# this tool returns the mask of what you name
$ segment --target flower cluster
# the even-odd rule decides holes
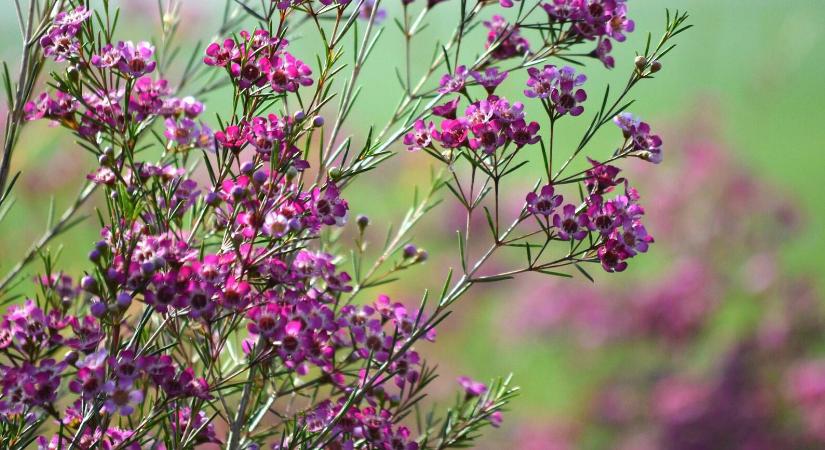
[[[487,21],[478,13],[486,8],[512,8],[511,0],[462,5],[461,22],[418,84],[412,82],[413,66],[397,73],[405,91],[386,127],[357,136],[343,136],[351,121],[363,71],[387,13],[370,0],[346,15],[347,1],[280,1],[227,5],[220,40],[194,52],[178,84],[153,74],[175,74],[177,8],[171,7],[163,17],[163,37],[150,41],[116,41],[117,12],[105,1],[93,15],[87,4],[67,13],[45,9],[37,52],[66,67],[51,72],[50,92],[25,95],[13,119],[47,119],[70,131],[98,162],[78,200],[44,240],[70,228],[72,214],[96,191],[104,197],[97,215],[101,238],[90,246],[86,270],[75,280],[59,271],[41,242],[32,253],[42,255],[46,272],[35,281],[38,292],[0,317],[0,423],[5,441],[35,443],[41,448],[190,448],[202,444],[220,444],[231,450],[309,448],[407,450],[468,447],[483,427],[501,425],[503,408],[515,394],[509,378],[485,384],[463,376],[458,382],[463,392],[442,419],[432,414],[414,430],[404,419],[419,408],[436,373],[419,352],[421,341],[435,341],[436,327],[453,312],[453,304],[475,284],[530,271],[555,274],[559,266],[599,263],[608,271],[621,271],[652,242],[641,223],[639,196],[611,162],[630,156],[659,161],[661,142],[646,123],[622,115],[616,119],[627,139],[612,158],[578,174],[564,171],[606,119],[592,126],[571,158],[560,166],[554,153],[555,123],[583,114],[585,76],[568,67],[531,68],[584,41],[599,39],[603,54],[632,27],[621,2],[587,2],[587,18],[582,11],[525,22],[533,11],[544,17],[538,1],[512,24],[496,13]],[[437,176],[381,248],[373,248],[370,219],[362,215],[351,225],[347,187],[388,159],[398,141],[445,164],[451,177]],[[417,308],[373,291],[428,260],[428,252],[410,241],[411,228],[436,205],[445,186],[459,199],[468,222],[459,236],[462,276],[449,275],[437,299],[426,293]],[[529,75],[527,98],[541,98],[551,131],[528,119],[522,101],[495,94],[512,72]],[[505,203],[507,182],[540,153],[546,173],[524,202]],[[528,265],[499,275],[482,275],[492,254],[503,247],[527,248]],[[484,210],[493,245],[474,263],[465,255],[474,211]],[[316,72],[287,49],[290,38],[309,32],[320,37]],[[470,64],[459,50],[470,29],[483,25],[488,29],[484,53]],[[413,20],[404,1],[402,28],[409,52],[436,0],[431,0]],[[230,101],[215,113],[215,130],[203,121],[205,105],[186,91],[203,98],[224,85]],[[579,202],[566,202],[557,189],[576,184],[582,193]],[[650,74],[635,63],[628,89]],[[678,14],[668,25],[664,46],[686,17]],[[610,118],[620,112],[605,99],[597,117]],[[340,62],[350,41],[356,44],[352,66]],[[651,62],[666,51],[661,45],[644,53]],[[249,16],[259,26],[254,31],[238,31]],[[494,67],[503,60],[517,61],[513,68]],[[537,30],[538,39],[528,41],[526,34]],[[433,79],[443,65],[448,73]],[[356,246],[343,248],[353,235]],[[621,185],[625,192],[607,197]]]
[[[244,31],[240,32],[240,40],[227,39],[220,43],[212,43],[207,48],[204,63],[210,66],[225,68],[240,89],[260,88],[268,84],[274,92],[281,94],[288,92],[296,92],[299,87],[312,85],[312,71],[309,67],[286,50],[288,43],[285,39],[270,36],[267,31],[259,29],[251,33]]]
[[[511,144],[518,148],[538,142],[540,138],[537,134],[540,128],[537,122],[526,122],[522,104],[518,101],[512,104],[505,98],[492,95],[485,99],[474,102],[467,106],[463,116],[457,117],[456,112],[458,98],[434,109],[434,113],[445,118],[438,128],[419,119],[414,125],[414,131],[405,135],[404,142],[410,151],[425,149],[435,150],[435,142],[447,149],[468,148],[490,156],[499,149],[506,148]]]
[[[597,40],[598,45],[592,54],[602,61],[606,67],[611,68],[615,65],[614,58],[608,54],[612,48],[611,38],[618,42],[623,42],[626,38],[625,34],[635,30],[635,22],[627,17],[627,5],[625,0],[551,0],[541,5],[547,13],[553,20],[572,24],[571,32],[582,39],[591,40]]]
[[[584,89],[576,89],[586,81],[586,76],[582,74],[576,74],[572,67],[565,66],[560,69],[552,65],[547,65],[542,70],[532,67],[527,69],[529,77],[527,83],[528,89],[524,91],[525,95],[530,98],[539,98],[543,101],[549,101],[559,117],[568,113],[572,116],[579,116],[585,109],[580,104],[588,98]]]

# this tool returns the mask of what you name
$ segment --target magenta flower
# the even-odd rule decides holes
[[[527,72],[529,77],[527,81],[528,88],[523,93],[530,98],[540,98],[545,99],[549,98],[555,87],[559,76],[558,68],[552,65],[547,65],[541,70],[535,67],[528,67]]]
[[[361,5],[359,9],[359,19],[364,20],[369,20],[373,15],[373,11],[375,7],[375,0],[365,0]],[[379,8],[374,14],[374,20],[376,24],[380,24],[386,19],[387,13],[384,8]]]
[[[433,115],[434,115],[448,119],[456,119],[457,106],[461,98],[457,97],[456,98],[448,102],[441,105],[433,106],[432,111]]]
[[[601,163],[592,159],[588,158],[588,162],[594,167],[586,172],[585,184],[590,194],[597,195],[611,192],[615,186],[625,181],[624,178],[616,178],[620,172],[619,167]]]
[[[134,386],[130,380],[122,380],[117,382],[111,381],[107,381],[102,390],[107,395],[101,411],[107,414],[119,414],[124,416],[128,416],[134,412],[134,406],[140,403],[143,399],[142,391]]]
[[[614,122],[622,130],[624,137],[630,141],[625,150],[633,153],[640,158],[656,164],[660,163],[663,159],[661,145],[662,147],[662,139],[657,135],[651,134],[650,125],[634,117],[629,113],[621,113],[614,118]]]
[[[604,33],[619,42],[623,42],[626,38],[624,33],[629,33],[635,30],[635,22],[627,18],[626,13],[627,5],[620,2],[616,2],[611,18],[607,21]]]
[[[444,74],[440,80],[440,87],[437,92],[445,94],[456,92],[461,92],[464,88],[466,79],[469,74],[466,66],[463,65],[456,68],[454,74]]]
[[[489,95],[492,95],[499,84],[500,85],[507,77],[509,72],[500,72],[495,66],[487,69],[482,73],[475,71],[471,72],[470,74],[476,81],[479,85],[483,86]]]
[[[486,154],[490,155],[505,144],[507,137],[503,130],[502,126],[496,122],[486,122],[475,125],[471,128],[472,132],[475,137],[469,139],[469,147],[474,150],[480,150]]]
[[[477,397],[483,394],[488,390],[487,386],[483,383],[474,380],[466,376],[462,376],[457,379],[459,383],[469,397]]]
[[[627,266],[627,262],[625,260],[630,256],[627,252],[622,243],[614,239],[608,239],[597,251],[598,257],[604,270],[608,272],[620,272],[625,270]]]
[[[103,68],[110,68],[119,64],[123,57],[120,48],[111,45],[111,44],[107,44],[101,48],[100,53],[92,55],[90,62],[96,67]]]
[[[539,128],[539,124],[536,122],[525,123],[524,119],[520,119],[510,124],[507,133],[511,140],[519,147],[530,144],[538,143],[541,138],[538,134]]]
[[[621,231],[618,229],[614,230],[615,238],[623,243],[626,251],[629,256],[634,256],[638,252],[643,253],[647,251],[650,243],[654,242],[653,237],[648,234],[645,228],[639,221],[627,221],[623,226]]]
[[[348,204],[344,199],[340,198],[338,188],[333,184],[329,184],[323,192],[319,189],[315,189],[312,194],[313,204],[312,206],[314,215],[319,222],[328,225],[334,225],[341,226],[345,224],[348,216]]]
[[[154,47],[147,42],[143,41],[136,44],[130,41],[120,42],[118,45],[122,58],[118,63],[118,69],[123,73],[132,77],[137,78],[149,73],[153,72],[156,66],[156,62],[151,59],[154,53]]]
[[[574,89],[585,82],[586,78],[584,74],[576,74],[572,67],[566,66],[559,70],[558,74],[557,85],[552,91],[550,97],[555,106],[556,110],[560,115],[569,114],[573,116],[579,116],[585,109],[579,104],[586,100],[587,96],[584,89]]]
[[[232,61],[238,61],[241,56],[240,50],[236,46],[235,40],[230,39],[225,39],[223,44],[213,43],[209,45],[205,51],[206,55],[203,60],[205,64],[212,66],[225,67]]]
[[[489,29],[485,46],[486,49],[496,46],[491,54],[494,59],[502,60],[522,55],[530,52],[529,43],[524,37],[520,35],[519,27],[510,25],[501,15],[494,15],[490,21],[484,21],[483,25]]]
[[[71,11],[62,11],[55,16],[54,25],[59,26],[72,26],[79,25],[86,20],[92,15],[92,11],[82,6],[81,6]]]
[[[563,199],[561,195],[555,195],[554,188],[551,184],[549,184],[542,187],[539,193],[531,192],[526,195],[527,211],[532,214],[541,215],[548,217],[553,213],[554,209],[560,205]]]
[[[441,122],[441,130],[436,130],[432,131],[432,137],[441,143],[443,147],[450,149],[458,148],[467,145],[467,139],[469,131],[468,125],[465,119],[461,118],[453,120],[448,119]]]
[[[609,54],[612,50],[612,42],[608,39],[600,39],[595,49],[593,50],[592,55],[601,61],[607,69],[613,69],[615,66],[615,62],[614,58]]]
[[[236,125],[230,125],[224,130],[215,132],[214,135],[215,140],[223,147],[235,153],[239,153],[244,148],[247,143],[247,139],[244,131],[247,126],[243,123]]]
[[[553,226],[557,229],[559,238],[563,240],[583,240],[588,234],[588,224],[589,222],[587,214],[576,214],[576,206],[572,204],[568,204],[563,207],[561,214],[555,214],[553,218]]]
[[[296,92],[300,86],[309,86],[313,84],[312,76],[312,70],[300,60],[297,59],[289,53],[285,53],[275,57],[270,68],[268,78],[271,86],[274,91],[279,93],[290,92]]]
[[[43,55],[51,58],[58,62],[76,58],[80,49],[80,43],[76,36],[79,30],[78,25],[66,25],[51,28],[38,42],[43,49]]]
[[[407,147],[408,151],[418,151],[424,148],[431,147],[432,143],[433,135],[436,130],[434,125],[432,122],[426,123],[419,118],[414,124],[413,130],[405,135],[403,142]]]

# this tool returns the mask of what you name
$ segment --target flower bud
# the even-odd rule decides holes
[[[147,261],[147,262],[142,263],[140,267],[143,274],[148,275],[154,272],[155,271],[155,267],[153,263],[151,261]]]
[[[419,249],[416,253],[416,261],[419,262],[424,262],[428,259],[428,255],[429,256],[427,251],[423,249]]]
[[[98,161],[100,165],[104,167],[109,166],[111,160],[106,154],[102,154],[98,157]]]
[[[264,184],[266,181],[268,177],[267,173],[263,171],[259,170],[254,173],[252,179],[255,184],[260,185]]]
[[[412,258],[412,257],[416,256],[418,250],[416,246],[412,244],[408,244],[404,246],[403,251],[403,257],[406,259]]]
[[[128,308],[131,304],[132,300],[131,295],[125,292],[122,292],[117,295],[116,300],[117,305],[121,308],[124,309]]]
[[[662,64],[657,60],[656,60],[652,62],[650,66],[650,71],[651,73],[655,73],[661,70],[662,66]]]
[[[93,249],[88,255],[89,260],[93,262],[98,262],[100,259],[101,255],[99,250],[97,249]]]
[[[220,199],[217,193],[213,192],[210,192],[205,195],[204,199],[205,203],[211,206],[217,206],[220,200]]]
[[[298,173],[298,170],[294,167],[291,166],[287,169],[286,174],[286,180],[290,182],[297,177]]]
[[[93,301],[90,307],[90,313],[95,317],[100,318],[104,316],[107,310],[106,304],[102,302],[98,301]]]
[[[95,243],[95,248],[98,250],[102,251],[108,248],[108,243],[104,240],[100,240]]]
[[[647,60],[644,56],[638,55],[634,60],[634,62],[636,69],[640,71],[644,69],[644,68],[647,64]]]
[[[78,360],[79,356],[77,352],[73,350],[66,352],[63,361],[64,362],[70,365],[74,365]]]
[[[255,166],[253,162],[251,161],[247,161],[242,164],[240,168],[240,172],[247,175],[253,171]]]
[[[358,215],[356,219],[356,223],[360,231],[363,232],[365,228],[369,225],[369,218],[365,215]]]
[[[79,71],[78,67],[74,65],[70,65],[66,70],[66,75],[69,81],[73,83],[77,83],[79,81],[80,77]]]
[[[302,121],[305,117],[306,116],[304,112],[301,110],[297,110],[293,115],[294,120],[297,121]]]
[[[85,291],[90,292],[96,291],[97,283],[94,277],[87,275],[82,278],[80,284],[81,288]]]
[[[323,117],[319,115],[313,117],[312,123],[314,127],[320,127],[324,125],[324,121],[325,122]]]
[[[340,169],[336,167],[331,167],[328,172],[328,176],[331,180],[335,181],[341,177],[342,173]]]

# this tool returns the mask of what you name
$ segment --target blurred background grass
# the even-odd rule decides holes
[[[679,39],[677,49],[667,57],[658,79],[643,84],[634,94],[640,101],[631,108],[664,134],[666,164],[689,118],[702,117],[718,123],[719,136],[736,152],[739,163],[783,190],[800,207],[805,225],[800,231],[779,232],[772,238],[782,243],[781,266],[787,274],[813,273],[821,291],[822,256],[825,252],[825,186],[825,125],[825,10],[820,0],[721,2],[717,0],[667,1],[642,0],[629,2],[636,28],[625,43],[614,47],[617,69],[609,73],[592,64],[586,70],[591,113],[605,83],[623,84],[636,50],[644,46],[644,31],[650,30],[656,38],[664,26],[664,8],[687,8],[695,27]],[[458,318],[451,319],[434,356],[449,377],[464,372],[483,379],[513,371],[524,390],[514,406],[514,418],[544,414],[561,415],[581,401],[596,380],[624,364],[623,353],[588,355],[577,348],[542,339],[505,343],[496,324],[512,293],[507,286],[466,300]],[[42,233],[53,192],[58,213],[64,209],[82,185],[82,176],[94,166],[93,158],[62,137],[64,133],[41,122],[28,125],[15,155],[14,168],[22,172],[12,213],[0,226],[0,269],[4,274],[31,243]],[[366,213],[382,231],[387,220],[398,220],[411,196],[411,185],[421,182],[431,163],[420,154],[407,154],[398,145],[399,154],[381,177],[359,183],[349,195],[353,214]],[[400,64],[400,36],[390,21],[362,80],[366,90],[354,116],[359,122],[382,124],[396,105],[385,92],[397,92],[399,88],[389,68]],[[416,241],[428,248],[433,260],[410,280],[392,288],[397,297],[415,301],[423,287],[434,287],[444,275],[436,268],[454,259],[453,234],[449,227],[451,208],[443,204],[416,234]],[[84,269],[84,259],[99,231],[92,217],[52,244],[52,251],[62,247],[60,262],[67,272],[76,274]],[[184,40],[208,40],[220,7],[208,8],[201,2],[184,2]],[[157,34],[155,2],[127,1],[128,15],[120,37],[139,41],[150,28]],[[454,5],[441,4],[415,58],[421,71],[428,64],[435,39],[446,34],[457,20]],[[4,28],[0,56],[16,65],[17,36],[12,14],[6,14],[0,21]],[[670,263],[653,248],[643,261],[633,260],[631,281],[656,272]],[[584,123],[563,129],[562,150],[579,137]],[[311,35],[293,41],[293,50],[300,55],[315,48]],[[502,94],[515,98],[521,90],[522,79],[509,80]],[[758,304],[730,312],[723,320],[735,322]],[[33,263],[21,279],[27,282],[42,266]],[[220,110],[221,101],[217,93],[209,102],[211,113]],[[612,137],[600,135],[590,147],[606,145]],[[364,127],[344,131],[363,134]],[[475,30],[480,43],[483,30]],[[27,285],[18,291],[32,293]],[[648,207],[649,216],[658,213]],[[535,109],[530,116],[540,117]]]

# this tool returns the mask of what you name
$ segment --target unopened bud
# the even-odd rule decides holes
[[[247,175],[253,171],[255,166],[253,162],[249,161],[247,161],[242,164],[240,168],[240,172]]]
[[[418,250],[416,246],[412,244],[408,244],[404,246],[403,251],[403,256],[406,260],[407,259],[411,258],[417,255]]]
[[[647,63],[646,57],[639,55],[634,60],[635,67],[640,71],[643,70]]]
[[[91,304],[90,309],[90,313],[95,317],[100,318],[104,316],[107,310],[106,304],[100,301],[96,301]]]
[[[356,222],[359,229],[363,232],[365,228],[369,225],[369,218],[365,215],[358,215],[356,219]]]
[[[653,61],[650,66],[650,71],[651,73],[655,73],[661,70],[662,66],[662,64],[657,60],[655,61]]]
[[[342,174],[341,170],[337,167],[333,167],[329,169],[328,174],[329,178],[334,181],[340,178]]]
[[[298,174],[298,170],[294,167],[290,166],[287,170],[286,173],[286,177],[287,181],[291,181],[290,182],[296,178]]]
[[[419,249],[416,253],[416,260],[419,262],[423,262],[427,260],[429,255],[427,251],[423,249]]]
[[[324,119],[322,116],[318,115],[313,118],[312,123],[314,127],[320,127],[324,125]]]
[[[79,70],[75,65],[71,65],[66,69],[66,73],[67,77],[72,83],[76,83],[78,82],[80,77]]]
[[[131,304],[132,300],[131,295],[125,292],[120,292],[122,293],[119,293],[116,299],[116,303],[120,308],[124,309],[128,308]]]
[[[92,292],[96,289],[97,283],[94,277],[87,275],[82,277],[80,285],[84,291]]]
[[[301,121],[306,117],[305,113],[301,110],[297,111],[293,114],[294,121]]]

